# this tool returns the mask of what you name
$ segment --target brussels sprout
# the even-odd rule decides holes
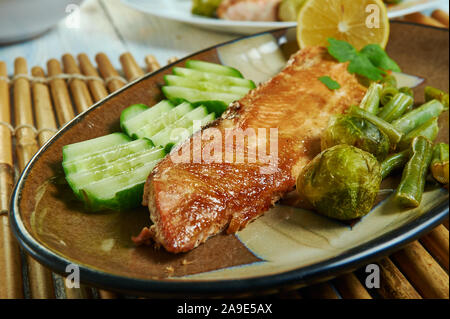
[[[216,15],[216,11],[222,0],[193,0],[192,8],[191,11],[193,14],[205,16],[210,17],[215,17]]]
[[[324,132],[321,139],[321,145],[322,151],[335,145],[344,144],[351,145],[373,154],[380,162],[388,155],[390,147],[390,142],[388,136],[377,128],[377,126],[362,118],[350,115],[339,115],[331,119],[328,127]]]
[[[333,218],[341,220],[349,220],[361,217],[367,214],[371,209],[377,196],[382,178],[380,165],[376,158],[371,154],[355,147],[349,145],[341,144],[325,150],[315,157],[310,163],[306,165],[297,179],[297,190],[315,209],[320,214]]]

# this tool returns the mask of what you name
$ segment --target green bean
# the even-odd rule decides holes
[[[399,87],[399,92],[402,93],[403,93],[412,97],[413,99],[414,97],[414,93],[412,89],[408,87],[401,87],[400,89]]]
[[[397,144],[402,138],[403,134],[397,130],[389,123],[380,118],[375,115],[364,110],[356,106],[352,106],[349,111],[351,115],[352,114],[358,116],[367,120],[376,126],[389,137],[391,148],[394,149]]]
[[[432,118],[417,128],[408,133],[409,134],[404,135],[402,139],[398,145],[398,149],[404,149],[408,148],[411,142],[414,138],[418,136],[422,136],[427,138],[432,141],[436,138],[439,131],[438,120],[437,116],[436,118]]]
[[[381,170],[382,178],[385,179],[390,173],[396,169],[403,168],[404,166],[408,161],[410,157],[410,151],[411,150],[407,149],[399,153],[392,154],[385,159],[381,164]]]
[[[429,120],[434,117],[438,117],[444,110],[444,106],[440,102],[436,100],[432,100],[419,107],[407,113],[398,119],[392,122],[392,124],[396,129],[404,134],[407,134],[411,131],[420,126]]]
[[[392,98],[390,102],[383,107],[383,109],[376,115],[379,117],[390,123],[395,120],[402,116],[406,111],[413,103],[413,98],[403,93],[398,93]]]
[[[449,145],[445,143],[439,143],[434,146],[432,159],[431,166],[431,171],[433,176],[439,183],[444,184],[449,184]]]
[[[405,167],[403,171],[402,178],[394,198],[401,205],[407,207],[415,207],[419,206],[421,201],[423,192],[424,190],[426,177],[432,157],[432,142],[422,136],[418,136],[412,142],[411,151],[412,155]]]
[[[428,87],[425,87],[425,100],[428,101],[435,99],[441,102],[447,110],[449,107],[449,94],[444,92],[444,91],[438,89],[430,86],[426,86]]]
[[[364,109],[364,110],[373,114],[377,114],[379,107],[380,100],[380,96],[382,85],[374,82],[372,82],[367,91],[360,105],[360,108]]]
[[[391,99],[399,92],[398,89],[392,86],[387,86],[382,88],[380,96],[380,101],[382,105],[384,105],[388,104]]]
[[[412,89],[408,87],[401,87],[400,89],[399,87],[399,92],[408,95],[414,99],[414,93]],[[414,103],[412,103],[407,109],[405,113],[411,111],[413,109],[414,105]]]

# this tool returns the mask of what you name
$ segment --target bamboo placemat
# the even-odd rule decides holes
[[[60,61],[52,59],[47,62],[47,75],[41,67],[34,66],[29,73],[26,60],[20,57],[15,60],[13,76],[8,77],[5,63],[0,61],[0,299],[9,298],[120,298],[126,296],[85,286],[78,288],[66,288],[62,277],[51,272],[23,252],[10,232],[8,217],[9,201],[14,181],[37,150],[64,124],[99,100],[123,86],[127,83],[144,75],[144,71],[128,51],[119,57],[123,72],[114,69],[108,57],[103,53],[96,54],[96,68],[86,54],[79,54],[76,60],[71,54],[65,54]],[[367,289],[365,285],[366,275],[364,267],[352,273],[344,275],[330,281],[300,289],[287,291],[279,290],[272,293],[273,297],[280,298],[364,299],[383,298],[419,299],[424,298],[449,298],[449,234],[448,221],[437,227],[428,234],[388,257],[378,261],[381,277],[379,289]],[[146,72],[151,72],[159,68],[159,63],[151,54],[145,58]]]

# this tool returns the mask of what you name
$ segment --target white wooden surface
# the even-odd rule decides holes
[[[129,50],[140,65],[144,68],[144,57],[149,54],[153,54],[157,58],[161,65],[165,65],[168,59],[174,56],[181,57],[211,46],[238,37],[235,35],[223,34],[202,30],[188,25],[152,17],[123,5],[119,0],[86,0],[81,6],[79,26],[75,26],[69,21],[64,20],[44,34],[33,39],[20,43],[0,46],[0,61],[6,61],[8,73],[13,74],[14,59],[19,56],[25,57],[28,62],[29,68],[36,65],[46,68],[46,61],[52,58],[59,58],[66,53],[78,54],[84,52],[94,61],[95,55],[100,52],[106,53],[115,67],[120,69],[119,55]]]
[[[14,44],[0,46],[0,61],[6,61],[9,74],[13,73],[14,59],[19,56],[25,57],[28,62],[29,68],[38,65],[46,69],[46,62],[51,58],[60,58],[65,53],[77,54],[83,52],[87,54],[93,62],[96,53],[105,52],[115,67],[120,70],[119,55],[127,51],[131,52],[139,64],[144,68],[144,57],[148,54],[152,54],[157,58],[161,65],[165,65],[168,59],[174,56],[181,57],[216,44],[238,37],[230,34],[217,33],[196,28],[192,26],[150,16],[125,6],[118,0],[85,0],[80,9],[80,25],[72,25],[68,19],[64,20],[44,34],[28,41]],[[442,8],[448,12],[448,0],[442,0]],[[163,0],[147,0],[151,1],[165,1]]]

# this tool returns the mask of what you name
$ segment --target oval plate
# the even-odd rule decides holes
[[[92,214],[85,213],[64,181],[61,166],[61,150],[64,145],[119,131],[119,117],[122,110],[130,104],[141,103],[152,105],[162,98],[160,88],[165,74],[170,74],[173,66],[183,66],[186,58],[143,77],[104,99],[63,127],[32,159],[22,174],[15,188],[11,203],[10,219],[13,232],[27,252],[57,273],[64,274],[67,264],[79,264],[81,281],[95,286],[134,294],[185,295],[223,295],[256,291],[284,286],[300,286],[319,280],[325,280],[387,254],[416,238],[444,220],[448,214],[448,191],[438,188],[426,191],[420,208],[401,211],[388,197],[379,202],[370,214],[351,227],[298,208],[286,201],[276,206],[236,235],[217,235],[189,253],[175,255],[149,247],[135,247],[130,239],[149,223],[148,210],[144,208],[128,212],[107,212]],[[297,50],[294,27],[250,36],[205,50],[188,57],[231,65],[241,70],[244,76],[259,82],[264,81],[279,71],[289,55]],[[447,30],[393,22],[388,52],[400,65],[406,73],[418,75],[426,79],[425,83],[448,91],[449,43]],[[439,139],[448,142],[448,111],[440,119],[441,130]],[[416,90],[416,100],[420,102],[423,98],[423,84]],[[399,177],[387,181],[383,188],[392,187]]]
[[[234,21],[214,18],[210,18],[192,14],[191,12],[192,0],[169,0],[159,1],[137,0],[122,0],[123,3],[133,8],[151,15],[196,26],[200,28],[221,32],[225,32],[246,35],[278,28],[282,28],[296,26],[297,22],[293,21],[288,22],[278,21]],[[432,8],[435,8],[442,4],[440,0],[404,0],[399,4],[388,6],[388,16],[390,19],[403,16],[412,13],[421,11]]]

